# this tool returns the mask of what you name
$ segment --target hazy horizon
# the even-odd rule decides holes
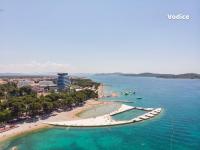
[[[40,0],[28,1],[22,0],[16,1],[2,0],[0,3],[0,48],[1,55],[0,64],[0,73],[34,73],[55,72],[84,73],[111,73],[115,72],[136,73],[148,72],[177,74],[188,73],[200,73],[199,60],[200,52],[200,21],[199,17],[200,9],[200,1],[196,0],[186,1],[176,0],[162,1],[156,0],[148,1],[142,0],[137,2],[128,0],[124,2],[116,0],[107,1],[103,0],[98,2],[89,0],[83,1],[53,1],[49,0],[39,1]],[[187,20],[168,20],[167,14],[181,14],[190,15],[191,19]]]
[[[84,73],[80,72],[74,73],[67,72],[65,72],[70,74],[68,75],[81,75],[92,74],[90,75],[99,74],[119,74],[117,73],[126,74],[141,74],[145,73],[160,74],[170,74],[174,75],[187,74],[191,74],[189,73],[194,74],[192,73],[196,74],[200,74],[199,73],[191,72],[179,73],[173,74],[175,73],[167,73],[151,72],[142,72],[138,73],[130,72],[98,72],[100,73],[95,72],[97,73],[93,72],[94,73],[90,72]],[[61,72],[31,72],[27,73],[23,72],[0,72],[0,76],[3,75],[58,75],[56,74]]]

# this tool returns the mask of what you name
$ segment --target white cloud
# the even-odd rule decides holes
[[[71,65],[67,64],[52,62],[45,62],[43,63],[34,61],[29,63],[23,64],[3,64],[5,65],[0,64],[0,72],[5,73],[5,72],[8,73],[37,73],[54,72],[73,72],[75,71],[73,67]]]

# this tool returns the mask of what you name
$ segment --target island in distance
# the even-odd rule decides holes
[[[114,73],[100,73],[95,75],[115,75],[126,76],[141,77],[153,77],[160,78],[175,79],[200,79],[200,74],[194,73],[177,74],[167,74],[151,73],[141,73],[137,74],[131,73],[123,73],[118,72]]]

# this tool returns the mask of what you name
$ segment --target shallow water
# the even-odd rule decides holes
[[[20,150],[95,150],[108,150],[112,149],[119,150],[175,150],[199,150],[200,148],[200,80],[163,79],[151,78],[128,77],[116,76],[92,76],[91,78],[109,85],[110,91],[115,91],[120,92],[126,89],[136,90],[136,95],[126,96],[121,95],[118,99],[121,100],[127,100],[135,102],[128,105],[132,105],[146,107],[161,107],[165,110],[161,114],[153,119],[138,123],[115,127],[93,128],[58,128],[48,129],[15,139],[8,141],[3,149],[7,150],[14,146],[18,146]],[[128,112],[120,115],[118,119],[124,119],[130,116]],[[143,99],[138,100],[137,97],[142,97]],[[114,98],[108,98],[111,100]]]
[[[118,109],[120,108],[120,104],[118,103],[114,104],[104,105],[102,105],[94,107],[79,114],[77,115],[82,118],[86,118],[95,117],[107,114],[113,112],[113,111]]]

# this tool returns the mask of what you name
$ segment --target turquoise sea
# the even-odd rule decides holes
[[[107,85],[105,90],[108,92],[114,91],[119,93],[124,90],[129,89],[136,90],[136,95],[118,97],[119,100],[127,100],[135,102],[129,104],[137,106],[152,107],[161,107],[165,110],[160,115],[150,120],[138,123],[114,127],[92,128],[62,128],[57,127],[30,134],[5,142],[2,148],[3,150],[7,150],[15,146],[17,146],[19,150],[199,150],[200,148],[200,80],[178,79],[165,79],[153,78],[129,77],[113,75],[107,76],[90,76],[90,78],[103,83]],[[141,113],[142,112],[127,112],[116,117],[115,119],[126,119]],[[142,99],[137,99],[137,97],[142,97]],[[108,100],[113,100],[113,98],[109,98]],[[93,113],[96,112],[89,110]]]

